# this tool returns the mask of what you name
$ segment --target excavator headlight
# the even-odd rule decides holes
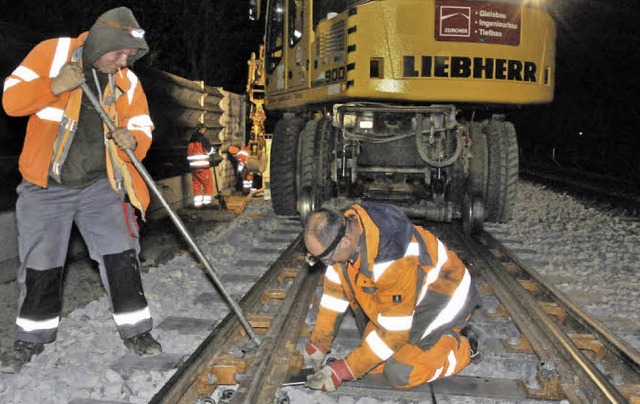
[[[361,115],[359,119],[359,123],[358,125],[360,129],[373,129],[374,119],[373,113],[371,112],[365,112]]]

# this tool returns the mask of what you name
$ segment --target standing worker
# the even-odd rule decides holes
[[[194,204],[194,208],[200,208],[204,205],[206,206],[211,204],[214,186],[210,168],[210,157],[215,153],[215,149],[204,135],[207,128],[203,123],[199,123],[189,140],[187,152],[189,164],[192,171],[192,177]]]
[[[470,361],[472,350],[477,353],[477,341],[466,337],[464,327],[477,303],[477,296],[469,272],[459,258],[431,233],[411,223],[405,215],[392,205],[369,203],[351,205],[344,213],[323,208],[310,215],[305,225],[304,238],[311,262],[322,262],[327,265],[318,315],[309,343],[303,351],[305,362],[318,368],[332,345],[339,319],[349,306],[354,310],[357,325],[362,334],[361,345],[352,351],[343,359],[335,360],[308,377],[305,385],[312,389],[334,391],[346,380],[354,380],[368,373],[383,373],[389,383],[395,387],[411,387],[459,373]]]
[[[76,224],[87,246],[91,258],[98,263],[102,282],[111,300],[113,316],[124,345],[140,356],[150,356],[162,352],[161,345],[151,336],[152,320],[140,276],[138,228],[135,207],[143,217],[150,199],[146,185],[124,151],[130,148],[141,161],[151,145],[153,125],[149,115],[147,100],[138,78],[128,67],[149,51],[143,32],[129,8],[119,7],[103,13],[91,28],[76,38],[57,38],[44,41],[37,45],[4,82],[3,105],[9,116],[29,116],[25,140],[19,163],[23,180],[17,189],[18,197],[16,208],[20,256],[17,280],[20,291],[13,349],[3,354],[0,370],[4,373],[14,373],[56,339],[60,318],[63,273],[72,223]],[[118,128],[109,133],[100,116],[81,89],[85,82],[97,95],[107,113]]]

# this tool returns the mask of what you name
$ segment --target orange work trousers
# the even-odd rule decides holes
[[[372,370],[371,374],[383,373],[388,382],[393,386],[399,388],[409,388],[457,374],[470,363],[471,348],[467,338],[458,334],[455,329],[453,335],[445,334],[432,346],[424,350],[417,345],[406,344],[396,351],[394,355],[383,363]]]
[[[214,187],[212,176],[209,168],[205,169],[195,170],[192,173],[192,178],[194,202],[194,206],[200,206],[203,204],[207,204],[211,203],[213,192],[213,185]]]

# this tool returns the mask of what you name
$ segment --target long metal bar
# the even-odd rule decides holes
[[[256,344],[260,345],[260,340],[247,320],[238,304],[233,299],[224,287],[218,276],[218,272],[210,263],[186,228],[186,227],[179,217],[172,209],[157,187],[153,179],[132,150],[125,148],[125,152],[154,194],[158,199],[167,212],[182,235],[189,244],[205,267],[207,272],[250,337]],[[116,126],[104,110],[100,102],[85,82],[81,87],[85,94],[105,123],[110,131],[117,130]]]

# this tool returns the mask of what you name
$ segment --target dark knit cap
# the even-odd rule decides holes
[[[144,37],[144,33],[141,29],[131,10],[126,7],[119,7],[110,10],[102,14],[91,28],[87,37],[84,43],[83,52],[83,58],[91,63],[95,62],[98,58],[108,52],[124,49],[138,49],[138,53],[135,56],[129,57],[129,64],[132,64],[146,54],[149,49]]]

